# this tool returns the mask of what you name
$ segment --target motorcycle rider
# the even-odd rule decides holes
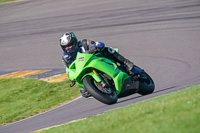
[[[97,52],[99,52],[105,57],[121,64],[124,65],[129,75],[133,75],[133,73],[132,71],[134,67],[134,65],[132,62],[125,58],[114,50],[113,48],[109,47],[105,47],[105,44],[102,42],[97,42],[87,39],[83,39],[79,41],[78,40],[73,32],[70,32],[63,34],[61,38],[60,39],[60,45],[63,51],[63,54],[62,58],[66,66],[69,67],[72,62],[76,59],[77,53],[77,52],[94,54]],[[82,88],[81,87],[80,91],[83,97],[89,97],[90,95],[87,91]]]

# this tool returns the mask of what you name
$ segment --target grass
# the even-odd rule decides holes
[[[146,101],[135,104],[129,106],[105,113],[105,114],[89,117],[84,120],[81,120],[77,122],[72,123],[68,123],[61,126],[43,130],[37,132],[46,133],[62,133],[67,131],[67,133],[100,133],[98,132],[107,133],[134,133],[132,132],[139,133],[199,133],[200,129],[200,84],[183,90],[162,96]]]
[[[47,110],[54,107],[59,105],[67,101],[71,100],[80,95],[78,87],[70,88],[69,86],[70,82],[68,81],[61,82],[57,83],[50,83],[36,79],[14,78],[10,79],[0,79],[0,91],[1,89],[0,98],[0,125],[4,125],[4,124],[19,120],[30,116]]]
[[[16,1],[14,0],[0,0],[0,3],[10,2],[11,1]]]

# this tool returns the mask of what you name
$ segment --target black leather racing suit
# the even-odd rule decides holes
[[[97,42],[87,39],[83,39],[78,42],[78,46],[73,47],[73,49],[69,50],[68,51],[64,50],[63,55],[63,59],[66,65],[69,66],[76,58],[77,52],[85,53],[83,52],[85,52],[93,54],[93,53],[97,52],[101,52],[102,55],[107,58],[116,61],[114,62],[119,62],[120,64],[124,64],[126,67],[130,75],[131,73],[132,75],[132,69],[134,68],[134,64],[127,59],[125,58],[114,50],[113,48],[109,47],[105,47],[105,44],[101,42]]]

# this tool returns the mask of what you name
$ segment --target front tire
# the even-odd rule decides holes
[[[118,99],[117,94],[115,90],[111,89],[113,91],[111,92],[113,93],[109,94],[104,93],[98,89],[96,83],[95,85],[95,80],[90,76],[86,76],[83,80],[83,84],[84,86],[87,90],[94,98],[103,103],[110,105],[116,103]]]

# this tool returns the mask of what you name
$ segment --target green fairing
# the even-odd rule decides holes
[[[80,53],[78,52],[76,59],[69,67],[68,69],[66,66],[66,72],[68,76],[71,81],[76,81],[79,86],[83,88],[84,88],[83,83],[82,85],[82,80],[85,76],[89,75],[93,77],[97,82],[101,82],[101,78],[96,74],[92,72],[88,72],[87,70],[92,68],[100,71],[108,75],[113,79],[115,86],[117,94],[120,94],[124,80],[129,77],[127,74],[119,70],[116,64],[112,61],[106,58],[102,57],[97,57],[96,55],[85,53]]]

